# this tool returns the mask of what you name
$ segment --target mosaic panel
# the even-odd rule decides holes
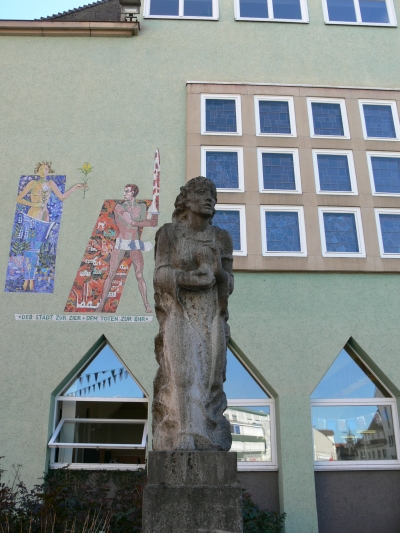
[[[394,157],[385,157],[371,156],[371,162],[376,192],[387,193],[400,193],[400,158]]]
[[[351,192],[352,189],[351,184],[348,160],[347,156],[345,155],[317,154],[318,169],[321,191],[336,191]]]
[[[344,136],[344,130],[341,112],[341,105],[337,103],[311,102],[312,110],[314,129],[315,135],[336,136]]]
[[[263,153],[262,156],[263,178],[263,185],[265,190],[296,190],[293,154],[273,153]]]
[[[272,101],[259,101],[260,133],[285,134],[290,134],[291,132],[289,109],[289,105],[288,102]]]
[[[400,254],[400,214],[379,214],[383,246],[384,252],[392,254]]]
[[[240,232],[240,211],[232,210],[216,210],[213,220],[213,225],[224,229],[228,231],[231,235],[233,242],[233,251],[241,251]]]
[[[327,252],[359,253],[359,248],[355,218],[354,213],[323,213],[325,235]]]
[[[392,108],[390,105],[383,105],[363,104],[363,108],[366,128],[368,137],[391,138],[396,138],[395,128],[393,119]]]
[[[239,187],[238,160],[238,152],[220,152],[206,151],[206,177],[213,181],[216,187],[219,188],[234,189]]]
[[[206,132],[237,132],[236,109],[236,101],[232,99],[213,99],[207,98],[205,103],[206,109]]]
[[[280,251],[285,252],[301,252],[298,212],[290,212],[266,211],[265,215],[266,231],[267,251],[270,252]]]

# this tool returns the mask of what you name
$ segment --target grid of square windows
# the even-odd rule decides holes
[[[376,209],[375,211],[377,226],[378,236],[380,247],[381,257],[396,258],[400,257],[400,210],[392,209]]]
[[[259,192],[274,192],[301,193],[301,188],[300,171],[298,153],[298,149],[264,149],[260,148],[258,150]]]
[[[310,131],[312,137],[325,137],[350,138],[345,105],[344,100],[324,99],[308,99]]]
[[[314,167],[317,193],[332,194],[358,194],[352,151],[322,150],[313,150]]]
[[[304,220],[304,214],[302,206],[261,206],[262,240],[263,255],[307,256]]]
[[[343,256],[358,257],[365,257],[365,251],[360,210],[359,208],[344,208],[318,207],[319,214],[321,238],[323,256],[328,257],[339,257]]]
[[[214,147],[201,147],[201,175],[202,175],[213,181],[218,191],[226,191],[239,192],[244,190],[243,179],[243,148],[221,147],[218,146]]]
[[[359,100],[364,138],[367,139],[399,140],[400,136],[400,128],[396,102],[392,101],[371,101]]]
[[[289,136],[296,137],[296,130],[294,108],[294,102],[293,97],[267,97],[255,96],[254,101],[256,125],[256,135],[264,136]]]
[[[240,97],[232,95],[202,95],[202,111],[201,115],[202,129],[202,134],[206,134],[241,135],[241,120]]]

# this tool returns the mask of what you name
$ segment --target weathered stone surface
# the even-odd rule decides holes
[[[177,198],[171,224],[166,224],[158,231],[156,239],[154,283],[157,318],[161,328],[155,342],[157,359],[159,367],[154,383],[153,420],[153,450],[179,450],[210,451],[229,450],[231,446],[230,425],[223,415],[227,404],[223,386],[226,370],[226,346],[229,336],[227,302],[233,288],[232,261],[232,240],[228,232],[211,224],[217,198],[215,186],[210,180],[200,177],[189,181],[182,189]]]
[[[236,479],[236,453],[218,452],[149,452],[149,480],[144,492],[143,509],[143,533],[242,533],[241,491]]]

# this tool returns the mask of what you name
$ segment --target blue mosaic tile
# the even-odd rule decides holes
[[[281,251],[284,252],[297,252],[301,251],[298,214],[297,212],[290,212],[266,211],[265,214],[267,250],[269,252]]]
[[[357,21],[354,3],[352,0],[327,0],[328,12],[330,22],[331,21],[355,22]]]
[[[320,186],[321,191],[327,191],[352,192],[349,167],[348,162],[348,157],[345,155],[321,154],[317,154],[318,170],[319,174]]]
[[[383,246],[384,252],[392,254],[400,254],[400,214],[379,214]]]
[[[236,111],[236,102],[232,99],[207,99],[205,104],[206,108],[206,132],[237,132]]]
[[[240,212],[233,210],[216,210],[213,219],[213,225],[217,226],[226,230],[230,233],[233,241],[233,251],[241,251],[240,238]]]
[[[203,17],[212,17],[212,0],[184,0],[184,16]]]
[[[274,18],[277,19],[286,19],[301,20],[302,17],[301,14],[300,0],[273,0],[273,4]]]
[[[359,0],[360,9],[362,22],[367,23],[378,23],[385,24],[389,23],[389,18],[387,9],[386,2],[381,0]]]
[[[220,152],[206,151],[206,177],[214,182],[215,186],[218,188],[234,189],[239,187],[238,160],[238,152]]]
[[[296,190],[294,167],[293,154],[275,153],[263,153],[262,156],[263,180],[264,190]]]
[[[341,105],[336,103],[311,102],[314,128],[315,135],[336,136],[344,136],[344,130],[341,112]]]
[[[267,0],[240,0],[240,16],[247,18],[268,18],[268,11]]]
[[[368,137],[391,138],[396,138],[396,134],[395,129],[392,112],[392,107],[389,105],[383,105],[363,104],[363,108],[366,128]]]
[[[400,193],[400,158],[394,157],[385,157],[371,156],[371,163],[376,192],[387,193]]]
[[[323,213],[324,225],[325,232],[326,246],[328,252],[355,253],[359,253],[359,247],[356,228],[355,215],[352,213],[332,213]]]
[[[259,101],[260,133],[285,134],[290,134],[291,130],[289,110],[289,106],[288,102],[274,101]]]

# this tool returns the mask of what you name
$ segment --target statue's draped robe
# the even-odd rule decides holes
[[[156,239],[154,284],[157,316],[161,329],[156,339],[156,356],[159,366],[154,383],[153,422],[153,450],[229,450],[232,442],[229,423],[223,415],[227,405],[223,384],[226,374],[226,347],[229,335],[227,304],[228,298],[233,289],[232,260],[232,239],[227,231],[210,225],[205,232],[194,232],[182,221],[177,221],[172,224],[166,224],[158,231]],[[178,285],[180,273],[197,270],[204,262],[212,268],[216,263],[216,254],[220,254],[222,265],[227,274],[225,282],[207,289],[189,290]]]

